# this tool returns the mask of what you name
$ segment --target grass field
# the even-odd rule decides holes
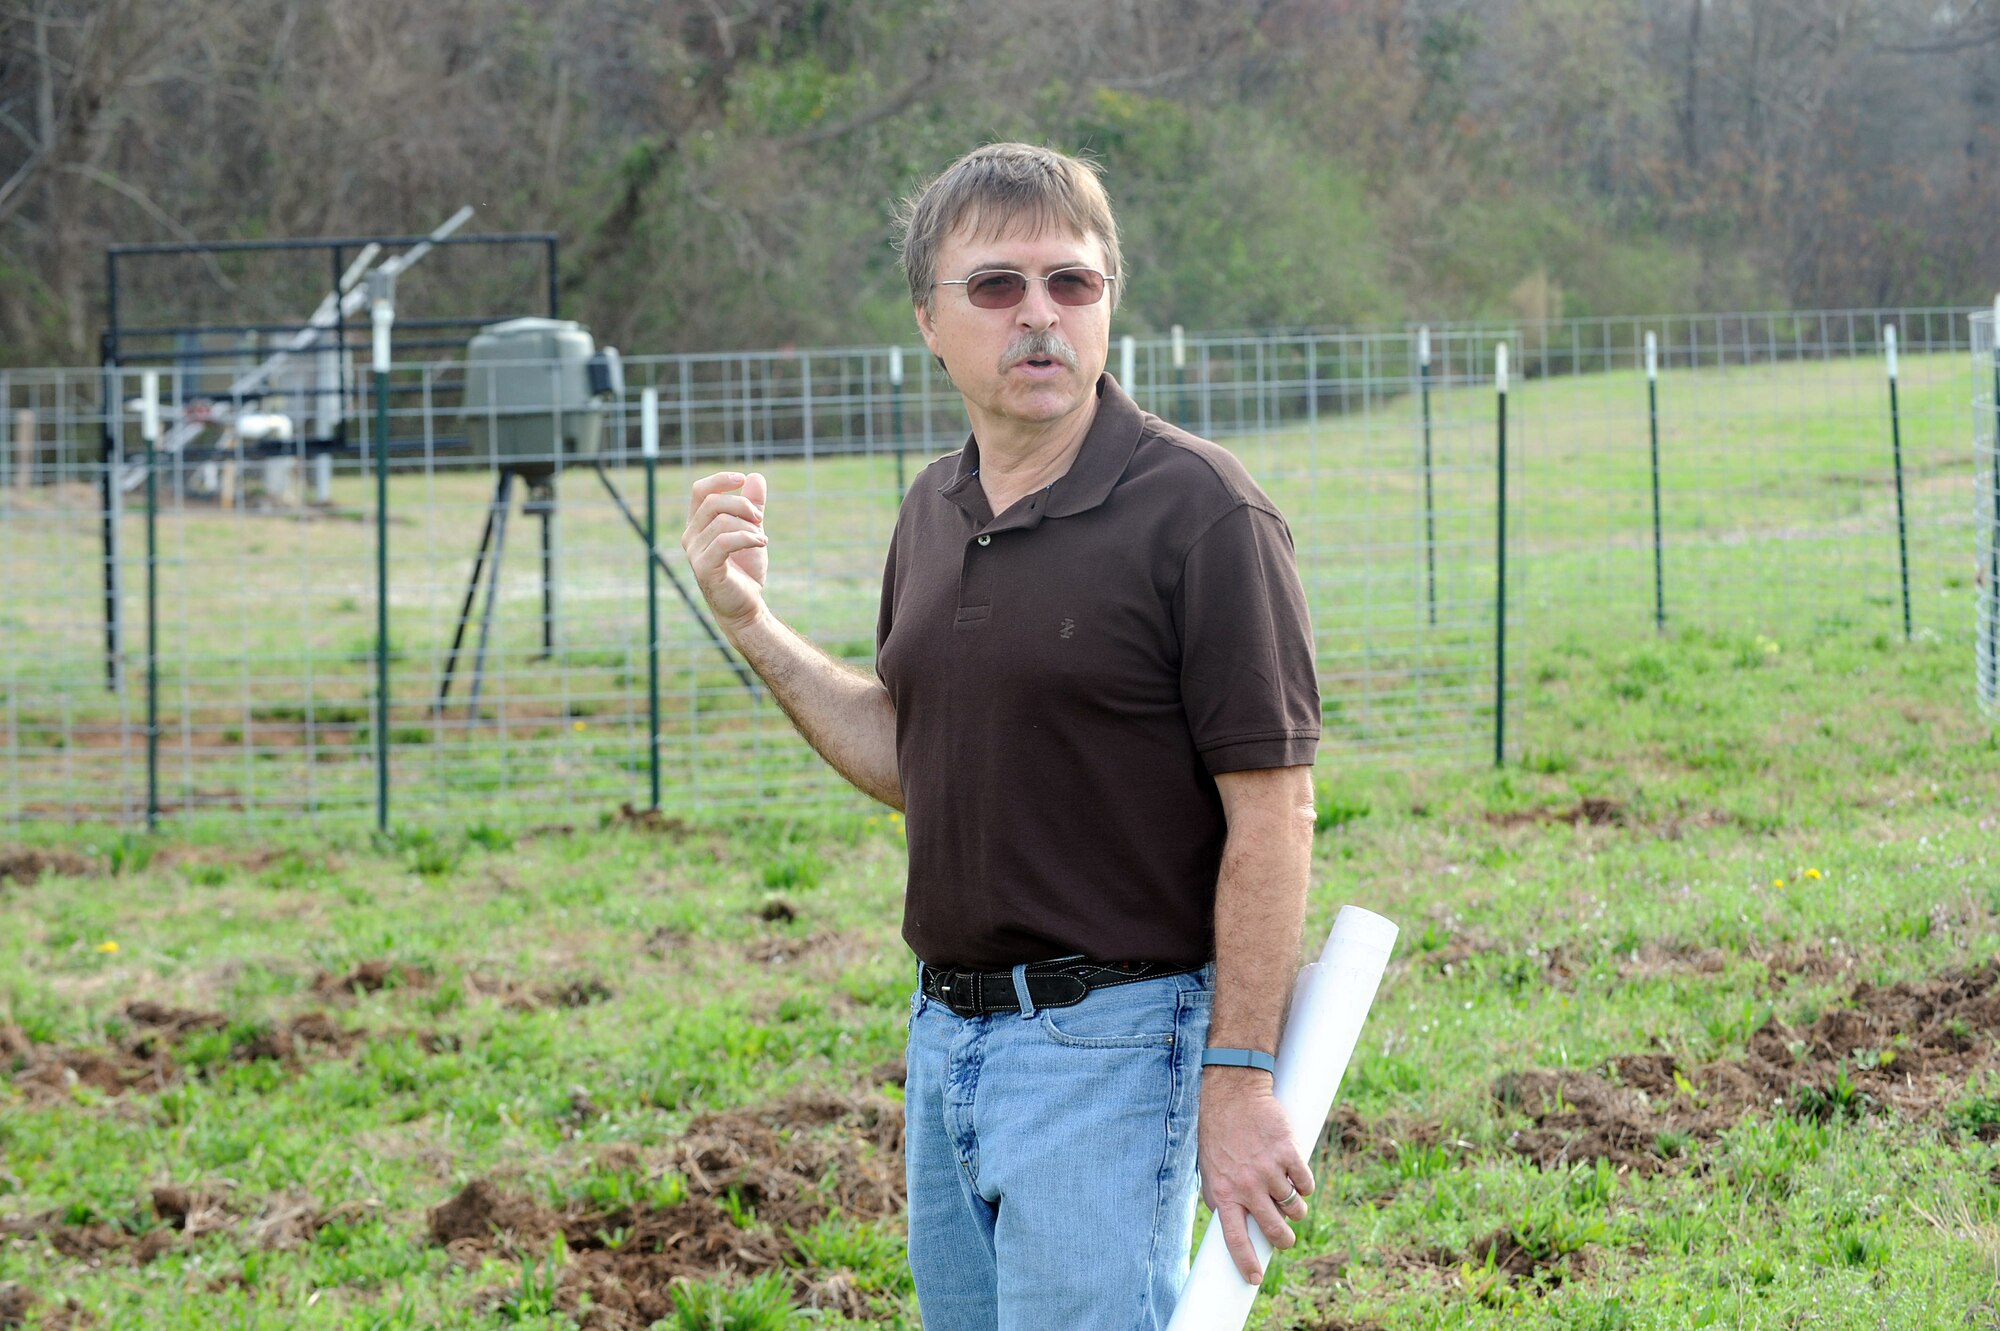
[[[647,745],[643,551],[588,470],[561,478],[556,653],[542,660],[535,524],[517,513],[511,528],[488,672],[475,720],[462,673],[443,712],[432,709],[493,480],[488,473],[413,464],[391,483],[392,782],[397,819],[458,827],[481,816],[514,826],[555,808],[595,810],[645,798]],[[1489,748],[1494,716],[1497,458],[1490,385],[1447,384],[1435,391],[1428,505],[1418,401],[1396,382],[1341,384],[1318,420],[1228,438],[1290,517],[1314,610],[1330,737],[1339,753],[1475,755]],[[169,813],[361,823],[373,801],[373,482],[343,471],[331,511],[170,509],[160,514],[161,798]],[[1664,599],[1668,623],[1795,638],[1827,632],[1902,633],[1887,391],[1878,362],[1866,357],[1670,371],[1659,385]],[[135,504],[124,519],[124,690],[104,689],[101,566],[92,486],[0,493],[0,819],[137,818],[144,810],[143,522]],[[1510,398],[1509,521],[1511,660],[1529,670],[1571,631],[1604,642],[1638,640],[1654,631],[1654,555],[1645,380],[1624,370],[1518,382]],[[670,812],[843,801],[773,708],[746,695],[669,588],[662,586],[663,765]],[[774,603],[832,652],[864,663],[871,655],[881,556],[897,503],[892,458],[839,456],[773,462]],[[1912,620],[1917,630],[1957,642],[1969,624],[1974,561],[1970,358],[1942,353],[1904,359],[1902,409]],[[664,543],[672,547],[689,472],[661,472]],[[405,415],[395,433],[409,439],[453,422]],[[1267,417],[1232,398],[1231,420]],[[616,475],[636,504],[637,471]]]
[[[0,1325],[204,1328],[916,1326],[902,1255],[898,1080],[910,963],[897,938],[903,843],[894,817],[774,808],[754,819],[631,820],[551,805],[548,827],[480,822],[456,832],[246,834],[195,820],[157,844],[127,831],[26,824],[0,861]],[[1984,1328],[2000,1316],[2000,740],[1971,710],[1965,646],[1859,624],[1774,632],[1554,630],[1522,669],[1522,763],[1502,772],[1366,760],[1328,749],[1309,929],[1352,900],[1399,921],[1403,937],[1315,1163],[1322,1183],[1297,1251],[1276,1263],[1254,1325],[1296,1331],[1438,1328]]]

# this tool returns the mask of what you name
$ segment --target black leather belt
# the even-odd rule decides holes
[[[1199,967],[1165,963],[1136,962],[1128,963],[1092,962],[1075,957],[1028,964],[1024,978],[1034,1008],[1059,1008],[1077,1005],[1093,990],[1189,972]],[[1022,1011],[1011,970],[983,971],[960,968],[942,968],[921,964],[919,984],[924,996],[943,1004],[962,1017]]]

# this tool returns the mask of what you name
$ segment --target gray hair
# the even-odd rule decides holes
[[[938,252],[945,237],[963,224],[987,239],[1019,230],[1067,229],[1079,235],[1095,236],[1103,247],[1108,274],[1122,278],[1120,247],[1115,219],[1095,164],[1045,147],[1009,142],[986,145],[964,155],[903,203],[898,215],[898,247],[914,304],[931,310]],[[1123,281],[1113,283],[1110,298],[1115,308]]]

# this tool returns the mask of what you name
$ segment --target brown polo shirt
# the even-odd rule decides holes
[[[1093,424],[1068,474],[994,517],[979,481],[977,440],[925,468],[907,491],[887,559],[878,629],[877,669],[893,701],[910,854],[903,937],[926,963],[997,968],[1077,953],[1094,959],[1199,964],[1213,958],[1213,906],[1225,828],[1213,774],[1313,763],[1321,725],[1311,630],[1289,533],[1281,516],[1231,453],[1143,412],[1106,374]]]

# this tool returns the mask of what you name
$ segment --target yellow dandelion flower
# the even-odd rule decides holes
[[[1772,886],[1777,889],[1783,889],[1786,885],[1786,881],[1782,878],[1777,878],[1772,881]]]
[[[573,722],[573,731],[581,732],[586,729],[586,723],[580,719]]]
[[[1802,876],[1809,880],[1818,880],[1822,878],[1821,872],[1815,868],[1806,868]]]
[[[100,953],[109,954],[119,952],[120,945],[114,940],[107,940],[97,945],[95,950]]]

